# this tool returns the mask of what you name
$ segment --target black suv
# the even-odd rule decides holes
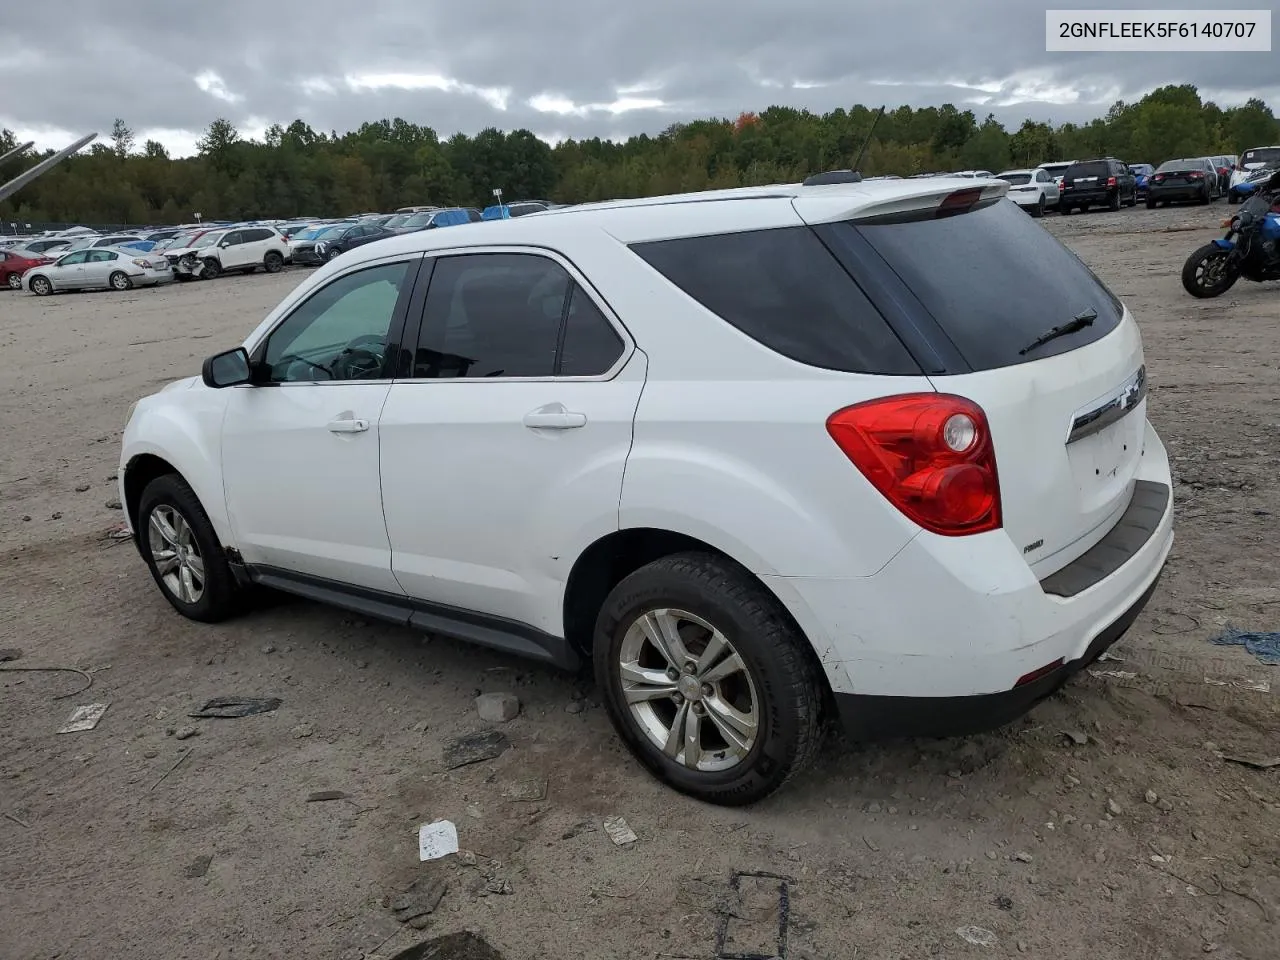
[[[1061,187],[1060,212],[1065,216],[1077,208],[1085,212],[1091,205],[1106,206],[1111,210],[1119,210],[1122,205],[1137,206],[1137,189],[1135,176],[1125,163],[1115,158],[1099,159],[1073,162],[1065,172]]]

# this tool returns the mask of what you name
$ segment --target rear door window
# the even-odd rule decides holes
[[[1061,354],[1101,339],[1118,326],[1124,309],[1120,301],[1076,255],[1013,204],[996,203],[959,216],[879,225],[837,224],[833,231],[852,231],[874,248],[885,268],[897,276],[974,371],[987,370]],[[1089,309],[1098,313],[1091,327],[1053,340],[1023,356],[1020,351],[1042,334]]]
[[[919,375],[920,369],[893,330],[815,233],[807,227],[787,227],[632,244],[631,249],[664,277],[712,313],[762,345],[800,363],[837,371],[894,375]]]

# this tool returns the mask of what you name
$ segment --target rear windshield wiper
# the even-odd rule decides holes
[[[1098,317],[1097,311],[1091,308],[1087,308],[1066,323],[1054,327],[1038,337],[1020,351],[1020,355],[1025,355],[1037,348],[1060,337],[1074,333],[1091,326]]]

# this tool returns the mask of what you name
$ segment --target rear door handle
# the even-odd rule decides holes
[[[563,411],[533,411],[524,415],[523,422],[526,427],[537,429],[572,429],[584,426],[587,421],[586,415],[582,413]]]
[[[333,433],[357,433],[369,430],[369,421],[364,419],[358,419],[349,418],[345,419],[336,419],[328,423],[328,430]]]

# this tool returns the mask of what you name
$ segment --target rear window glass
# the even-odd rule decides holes
[[[1074,164],[1067,170],[1066,177],[1070,179],[1089,177],[1103,177],[1108,176],[1110,171],[1109,164],[1105,161],[1093,161],[1082,163]]]
[[[1022,174],[1001,174],[998,178],[1015,185],[1026,184],[1030,182],[1032,176],[1024,173]]]
[[[1039,224],[1011,203],[996,203],[956,217],[879,225],[841,225],[862,235],[916,297],[974,370],[993,369],[1064,353],[1100,339],[1115,328],[1122,317],[1123,305],[1079,258]],[[1090,327],[1056,339],[1023,356],[1020,351],[1044,333],[1091,308],[1098,316]]]
[[[704,307],[762,345],[806,365],[842,371],[899,375],[919,374],[919,367],[876,309],[813,232],[807,227],[783,228],[639,243],[631,247],[643,260]]]

